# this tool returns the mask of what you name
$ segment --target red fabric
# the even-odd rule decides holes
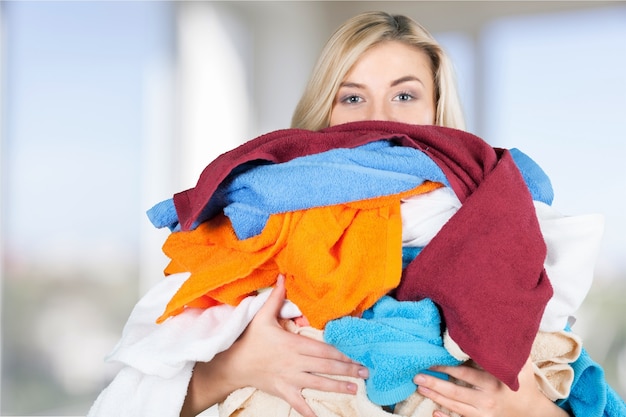
[[[468,355],[480,365],[513,389],[518,389],[517,375],[530,353],[530,348],[538,330],[526,324],[538,323],[541,319],[545,305],[552,295],[552,289],[543,268],[546,249],[530,198],[524,190],[526,186],[510,154],[503,151],[502,157],[460,209],[406,269],[395,295],[398,300],[414,300],[428,297],[441,307],[450,335]]]
[[[443,127],[407,125],[391,122],[368,121],[335,126],[318,132],[290,129],[270,133],[253,140],[219,157],[203,171],[195,188],[176,194],[174,200],[182,230],[188,230],[200,214],[219,184],[234,168],[248,161],[263,160],[279,163],[298,157],[341,147],[350,148],[381,139],[389,139],[400,145],[420,149],[432,158],[443,171],[463,205],[459,211],[406,269],[395,295],[399,300],[417,300],[427,297],[439,305],[451,336],[467,354],[481,366],[514,390],[519,386],[517,376],[529,355],[546,304],[552,295],[552,289],[543,269],[546,247],[541,234],[528,188],[508,151],[495,149],[479,138],[466,132]]]

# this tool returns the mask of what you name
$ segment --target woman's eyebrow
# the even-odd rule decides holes
[[[365,85],[354,82],[343,82],[340,84],[340,88],[346,87],[349,88],[365,89]]]
[[[412,81],[416,81],[423,85],[425,84],[418,78],[418,77],[410,75],[409,75],[402,77],[391,82],[390,86],[393,87],[403,83]]]

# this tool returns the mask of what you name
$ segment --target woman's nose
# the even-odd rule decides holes
[[[392,115],[386,105],[380,104],[376,104],[371,106],[369,118],[371,120],[392,121]]]

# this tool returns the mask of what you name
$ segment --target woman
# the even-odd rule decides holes
[[[293,116],[292,127],[316,130],[348,122],[364,120],[385,120],[416,124],[432,124],[463,129],[464,124],[451,65],[443,50],[425,29],[407,17],[372,12],[361,14],[349,20],[337,30],[324,48],[310,80]],[[285,331],[277,322],[277,315],[284,298],[284,286],[278,285],[261,311],[254,319],[240,339],[228,350],[219,354],[210,363],[196,363],[181,416],[191,416],[223,400],[231,392],[241,387],[252,386],[283,399],[305,417],[316,416],[299,393],[305,388],[344,393],[355,393],[356,385],[317,375],[325,374],[367,378],[367,369],[353,362],[332,347]],[[440,370],[477,388],[464,388],[428,375],[417,375],[415,381],[422,395],[466,417],[479,416],[567,416],[565,412],[548,399],[537,389],[530,362],[520,376],[521,389],[513,391],[488,373],[469,367],[445,367]],[[437,411],[435,415],[440,417],[446,414]],[[533,404],[531,411],[525,404]]]
[[[89,416],[128,415],[169,415],[193,416],[223,401],[232,393],[249,387],[281,399],[304,417],[315,417],[314,412],[303,397],[302,389],[358,396],[362,380],[368,379],[368,368],[356,363],[329,344],[287,331],[280,320],[285,304],[285,283],[280,276],[272,291],[246,298],[237,307],[238,311],[255,312],[222,325],[204,314],[212,308],[195,309],[160,327],[154,323],[154,314],[181,285],[186,276],[179,274],[156,285],[161,289],[139,301],[133,312],[113,358],[127,364],[132,359],[134,366],[127,366],[94,404]],[[330,39],[323,51],[304,94],[294,113],[292,124],[301,134],[329,127],[343,128],[349,122],[380,120],[408,125],[436,125],[463,130],[464,124],[451,66],[443,50],[423,28],[408,18],[379,12],[359,14],[341,26]],[[560,408],[537,388],[532,362],[523,353],[513,375],[520,387],[516,391],[486,371],[469,366],[441,367],[435,369],[461,381],[457,384],[426,374],[414,375],[419,395],[463,417],[510,416],[567,416],[567,412]],[[208,356],[204,345],[194,344],[189,336],[193,331],[210,341],[212,352]],[[184,359],[176,362],[162,354],[163,340],[172,353]],[[217,338],[206,337],[207,327],[216,327]],[[188,226],[199,218],[182,219],[179,215],[176,220]],[[458,143],[449,141],[446,135],[444,143],[456,152]],[[257,142],[243,151],[248,155],[257,151]],[[238,308],[250,300],[249,304],[256,303],[254,309],[247,310]],[[228,332],[228,344],[214,342]],[[487,349],[480,354],[502,354],[507,348],[492,352]],[[298,265],[303,260],[298,251],[293,257]],[[204,214],[206,205],[191,205]],[[295,148],[306,148],[302,141],[299,136]],[[154,339],[141,338],[148,333],[158,335]],[[434,411],[433,416],[447,416],[441,411]],[[512,333],[515,343],[519,342],[518,334]],[[529,209],[525,215],[535,217]],[[529,314],[525,304],[524,317]],[[134,349],[131,357],[128,345]],[[383,187],[390,188],[386,179]]]

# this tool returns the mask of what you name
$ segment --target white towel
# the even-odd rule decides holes
[[[161,324],[154,323],[168,301],[188,277],[188,272],[169,276],[153,287],[135,306],[123,331],[122,337],[107,360],[122,363],[127,366],[119,372],[111,383],[100,395],[90,410],[88,417],[133,417],[144,415],[155,417],[171,417],[179,415],[187,390],[193,367],[197,361],[209,361],[218,353],[227,349],[238,338],[269,296],[269,291],[244,299],[237,307],[222,305],[203,310],[191,308]],[[288,318],[299,317],[301,313],[294,304],[287,301],[281,311],[281,316]]]
[[[145,374],[129,366],[122,369],[108,387],[101,392],[89,411],[86,417],[137,417],[141,416],[162,417],[179,417],[186,394],[194,363],[190,362],[172,378],[163,378],[158,376]]]
[[[418,195],[402,200],[401,208],[402,222],[402,241],[403,246],[412,247],[423,247],[427,245],[443,226],[461,207],[461,203],[450,187],[442,187],[427,193]]]
[[[188,272],[169,276],[153,288],[135,307],[123,331],[122,338],[107,359],[129,365],[147,374],[169,378],[181,370],[187,361],[209,361],[216,354],[227,349],[238,338],[270,294],[268,290],[258,296],[245,298],[238,306],[222,305],[207,309],[189,309],[161,324],[156,324],[155,320],[163,311],[164,307],[183,282],[189,277]],[[296,308],[295,313],[300,314]]]
[[[604,229],[604,217],[599,214],[593,214],[573,216],[564,216],[552,207],[540,202],[534,202],[541,230],[547,246],[547,255],[544,265],[549,279],[554,289],[554,294],[547,304],[539,329],[544,332],[557,332],[565,328],[569,317],[574,315],[586,297],[592,284],[595,264],[600,247],[601,240]]]
[[[569,317],[574,315],[586,297],[593,281],[594,267],[599,250],[604,227],[604,217],[599,214],[572,216],[565,216],[552,207],[544,203],[535,201],[534,205],[542,233],[547,246],[547,255],[544,266],[554,291],[553,297],[548,302],[540,324],[540,330],[546,332],[556,332],[565,329]],[[403,246],[414,247],[425,247],[441,228],[460,208],[461,204],[455,194],[447,186],[433,191],[403,200],[401,207],[403,228],[402,232]]]

